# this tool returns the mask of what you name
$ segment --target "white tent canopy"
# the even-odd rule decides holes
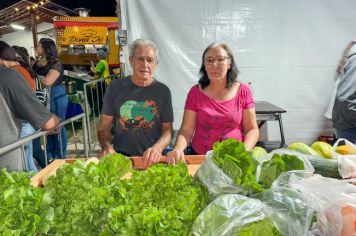
[[[177,130],[181,123],[186,96],[191,86],[197,83],[202,53],[211,42],[223,42],[228,44],[233,50],[240,72],[238,79],[245,83],[251,82],[255,100],[270,102],[288,111],[282,115],[287,144],[296,141],[312,143],[320,134],[332,135],[331,123],[323,116],[328,105],[335,75],[335,70],[343,49],[349,41],[356,39],[356,1],[350,0],[327,1],[321,0],[194,0],[121,0],[122,25],[128,32],[128,44],[138,38],[149,38],[158,44],[160,61],[155,76],[158,80],[168,85],[172,92],[175,122],[174,126]],[[279,131],[277,122],[269,122],[267,140],[279,140]]]

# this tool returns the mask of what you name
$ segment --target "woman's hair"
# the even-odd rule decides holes
[[[349,52],[352,47],[353,47],[355,43],[356,45],[356,41],[352,41],[348,43],[345,48],[343,52],[342,56],[340,60],[337,68],[337,72],[339,75],[342,74],[344,67],[347,61],[349,56]]]
[[[39,41],[43,49],[46,59],[50,61],[51,60],[53,60],[53,58],[58,58],[58,53],[57,48],[55,43],[52,39],[48,38],[41,38]]]
[[[152,48],[154,51],[156,61],[158,61],[158,49],[155,43],[149,40],[145,39],[136,39],[130,46],[129,55],[130,57],[134,56],[135,52],[137,48],[146,46]]]
[[[13,48],[5,42],[4,41],[0,41],[0,57],[2,60],[11,61],[17,61],[17,59],[16,54]]]
[[[207,72],[206,71],[204,62],[206,53],[211,49],[216,48],[221,48],[225,50],[229,58],[231,66],[230,67],[227,72],[227,79],[226,86],[225,88],[229,89],[231,88],[233,84],[237,82],[237,76],[239,72],[239,71],[235,62],[233,54],[231,50],[226,44],[220,43],[211,43],[205,50],[202,56],[202,64],[199,73],[200,77],[198,82],[200,85],[202,89],[206,88],[210,83]]]
[[[26,69],[30,74],[32,78],[34,78],[36,77],[36,73],[33,70],[29,63],[29,55],[26,48],[19,46],[15,45],[11,47],[14,49],[14,50],[16,54],[17,58],[16,60],[20,63],[20,65]]]

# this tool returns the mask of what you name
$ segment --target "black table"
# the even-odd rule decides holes
[[[257,119],[258,127],[260,128],[268,121],[278,121],[280,130],[281,141],[259,141],[256,146],[261,146],[265,148],[269,151],[274,149],[279,148],[285,147],[285,140],[282,122],[282,119],[281,114],[286,112],[287,111],[277,106],[266,101],[257,101],[255,102],[256,108],[255,106],[256,114],[256,121]]]

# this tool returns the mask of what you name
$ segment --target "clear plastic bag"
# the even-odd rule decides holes
[[[259,164],[257,167],[256,174],[256,180],[258,181],[260,180],[260,176],[263,163],[266,161],[270,160],[274,154],[278,154],[280,155],[284,154],[293,155],[297,157],[299,159],[303,161],[305,170],[296,170],[291,172],[299,172],[314,173],[314,171],[315,171],[313,166],[308,159],[306,154],[303,154],[297,151],[292,150],[288,149],[282,149],[284,148],[280,149],[276,149],[266,155],[265,155],[258,160]]]
[[[285,172],[274,183],[272,189],[288,188],[294,191],[299,192],[304,196],[305,201],[314,211],[316,221],[312,224],[308,235],[343,236],[356,235],[356,230],[353,223],[356,221],[356,186],[349,183],[352,180],[339,180],[331,178],[326,178],[319,175],[315,175],[309,176]]]
[[[254,198],[249,198],[241,195],[233,194],[222,195],[217,198],[206,207],[195,220],[192,227],[192,234],[196,236],[217,236],[238,235],[238,232],[245,226],[254,222],[265,220],[269,220],[277,229],[281,235],[294,235],[292,236],[306,235],[310,221],[312,210],[298,197],[298,193],[291,190],[284,190],[284,193],[270,189],[259,195],[261,200]],[[266,232],[260,235],[266,235]]]
[[[269,216],[273,221],[278,228],[282,235],[299,236],[303,236],[308,234],[309,228],[313,218],[313,213],[314,211],[309,204],[310,201],[307,196],[305,196],[300,193],[289,188],[279,187],[275,187],[273,184],[272,188],[267,190],[262,193],[255,195],[256,199],[257,198],[272,209]],[[281,174],[290,173],[290,172],[285,172]]]
[[[343,178],[352,178],[356,177],[356,155],[343,155],[336,152],[337,147],[338,147],[340,142],[345,142],[345,145],[352,148],[356,149],[356,145],[345,139],[338,139],[333,146],[332,158],[337,159],[340,176]]]
[[[236,194],[228,194],[220,196],[210,203],[199,215],[194,222],[192,228],[192,234],[196,236],[214,236],[235,235],[239,228],[244,225],[253,222],[265,219],[268,215],[268,211],[265,206],[261,201]]]
[[[213,151],[207,151],[206,158],[204,162],[197,171],[196,175],[198,178],[208,190],[210,195],[213,197],[215,197],[221,194],[236,193],[240,193],[245,195],[248,193],[238,186],[236,186],[233,180],[222,170],[214,163],[213,159]]]

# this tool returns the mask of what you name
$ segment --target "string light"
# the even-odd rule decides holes
[[[26,8],[28,11],[37,9],[38,7],[43,6],[47,3],[51,1],[49,0],[41,0],[37,2],[32,4],[33,5],[30,5],[26,6]],[[21,10],[17,7],[13,9],[17,12],[18,12]]]

